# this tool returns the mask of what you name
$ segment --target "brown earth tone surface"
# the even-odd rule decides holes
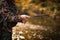
[[[48,27],[48,28],[41,26],[32,24],[28,22],[28,23],[23,24],[25,23],[17,23],[17,25],[16,26],[11,29],[13,29],[12,32],[12,40],[17,40],[15,39],[19,40],[23,40],[21,39],[26,40],[34,40],[36,38],[36,40],[38,39],[39,40],[43,39],[44,38],[42,34],[41,33],[43,32],[39,32],[43,30],[46,31],[48,30],[51,31],[51,28]]]

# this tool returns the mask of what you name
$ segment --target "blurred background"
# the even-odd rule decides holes
[[[24,24],[25,23],[16,23],[18,24],[11,29],[13,29],[12,32],[12,39],[15,40],[60,40],[60,0],[12,0],[12,2],[10,2],[11,1],[7,0],[8,1],[10,1],[8,3],[15,3],[13,4],[8,4],[11,5],[10,7],[9,5],[11,12],[11,14],[15,15],[13,13],[21,14],[22,15],[23,14],[28,15],[31,17],[28,19],[28,23]],[[0,3],[1,3],[1,2],[0,1]],[[16,11],[16,12],[15,13],[15,11]]]
[[[23,28],[24,26],[20,29],[23,29],[22,32],[24,33],[23,37],[25,37],[25,40],[60,40],[60,20],[59,22],[60,18],[60,0],[14,0],[15,2],[15,4],[17,8],[18,9],[20,14],[27,14],[31,16],[32,17],[30,17],[28,22],[32,23],[31,24],[31,25],[27,25],[29,26],[25,28],[27,29]],[[32,24],[34,26],[31,26]],[[40,27],[37,26],[38,24],[39,26]],[[22,30],[18,31],[20,32]],[[28,27],[33,27],[31,28]],[[34,29],[34,27],[35,27],[35,28]],[[41,29],[41,27],[42,27],[42,28]],[[35,29],[36,28],[38,29]],[[39,30],[39,28],[40,28],[40,29]],[[27,32],[27,33],[26,34],[26,32]]]

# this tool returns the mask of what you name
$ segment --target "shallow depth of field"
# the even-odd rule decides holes
[[[17,13],[21,14],[25,14],[30,16],[30,17],[27,22],[28,23],[23,23],[19,22],[15,25],[17,26],[12,27],[12,40],[60,40],[60,0],[14,0],[14,3],[16,7],[17,11]],[[10,8],[12,9],[10,10],[14,10],[14,6],[12,4]],[[15,13],[15,11],[11,11],[11,15],[13,13]]]
[[[27,23],[19,23],[21,22],[17,23],[17,25],[16,26],[11,29],[13,29],[12,32],[12,40],[56,40],[60,39],[59,36],[60,38],[60,34],[59,27],[55,25],[57,25],[55,20],[49,18],[41,17],[32,17],[32,19],[31,17]]]

